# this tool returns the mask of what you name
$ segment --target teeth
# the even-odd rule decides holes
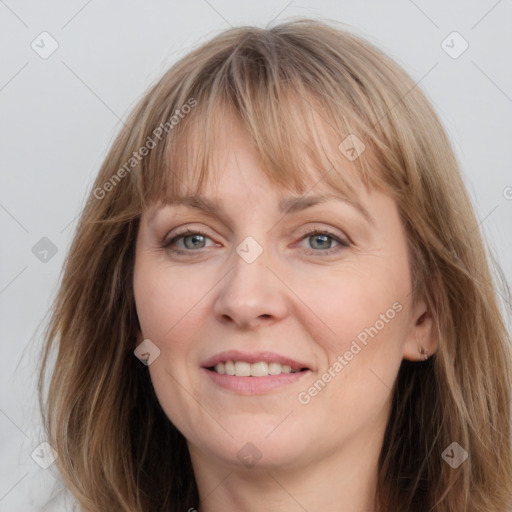
[[[238,376],[251,376],[251,365],[250,363],[237,361],[236,363],[235,361],[235,375]]]
[[[225,365],[225,373],[229,375],[235,375],[235,366],[233,362],[231,361],[226,361],[224,367]]]
[[[268,364],[265,362],[256,362],[258,363],[253,363],[251,366],[251,376],[257,377],[261,377],[268,376],[269,373],[268,368]]]
[[[241,377],[249,376],[258,377],[262,377],[270,375],[274,375],[294,373],[298,372],[300,370],[292,370],[290,365],[282,365],[276,362],[267,363],[262,361],[263,362],[250,363],[243,361],[225,361],[227,362],[215,364],[214,370],[219,374],[235,375]]]
[[[270,375],[279,375],[283,369],[281,363],[271,362],[268,369]]]

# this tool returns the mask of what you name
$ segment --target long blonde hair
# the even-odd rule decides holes
[[[339,144],[354,134],[367,148],[350,163],[367,186],[386,190],[396,200],[406,231],[412,259],[413,300],[424,296],[435,313],[440,339],[437,354],[421,364],[403,360],[395,385],[393,403],[380,458],[378,498],[381,511],[406,512],[505,512],[512,503],[511,395],[512,361],[509,337],[477,221],[447,135],[428,100],[404,70],[373,45],[332,23],[301,19],[268,28],[240,27],[221,33],[180,60],[147,92],[132,112],[105,159],[88,198],[71,245],[45,337],[39,380],[39,395],[48,441],[59,453],[56,463],[65,483],[85,511],[121,510],[126,512],[181,511],[198,506],[198,493],[184,437],[165,416],[156,398],[146,367],[133,356],[138,325],[132,286],[135,243],[140,216],[152,202],[179,196],[185,173],[194,174],[198,192],[205,183],[214,146],[227,108],[237,116],[260,156],[264,172],[276,185],[306,193],[306,177],[313,169],[331,186],[345,190],[350,185],[325,152],[326,144]],[[455,470],[441,458],[444,450],[455,441],[469,453],[468,459]],[[317,130],[319,119],[333,137],[322,139]]]

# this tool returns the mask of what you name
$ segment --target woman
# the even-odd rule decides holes
[[[267,30],[245,26],[222,33],[177,62],[137,105],[103,164],[81,218],[48,329],[40,377],[41,400],[49,441],[59,455],[56,464],[82,510],[164,511],[275,510],[505,512],[512,503],[512,466],[510,412],[512,362],[510,345],[476,219],[447,136],[429,102],[404,71],[379,50],[354,35],[321,22],[300,19]],[[44,380],[53,349],[58,350],[46,399]]]

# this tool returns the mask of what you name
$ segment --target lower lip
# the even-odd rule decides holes
[[[218,386],[235,392],[240,394],[249,395],[255,395],[264,394],[291,384],[299,382],[312,372],[309,370],[287,374],[271,375],[263,377],[240,377],[223,374],[219,374],[206,368],[201,369],[207,373],[208,377]]]

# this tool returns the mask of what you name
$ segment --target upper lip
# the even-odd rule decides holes
[[[263,361],[268,363],[275,362],[279,363],[282,365],[289,365],[294,370],[300,370],[304,368],[309,369],[308,365],[285,356],[271,352],[244,352],[235,350],[221,352],[211,357],[202,363],[202,367],[207,368],[213,367],[219,363],[229,361],[242,361],[250,363],[254,363]]]

